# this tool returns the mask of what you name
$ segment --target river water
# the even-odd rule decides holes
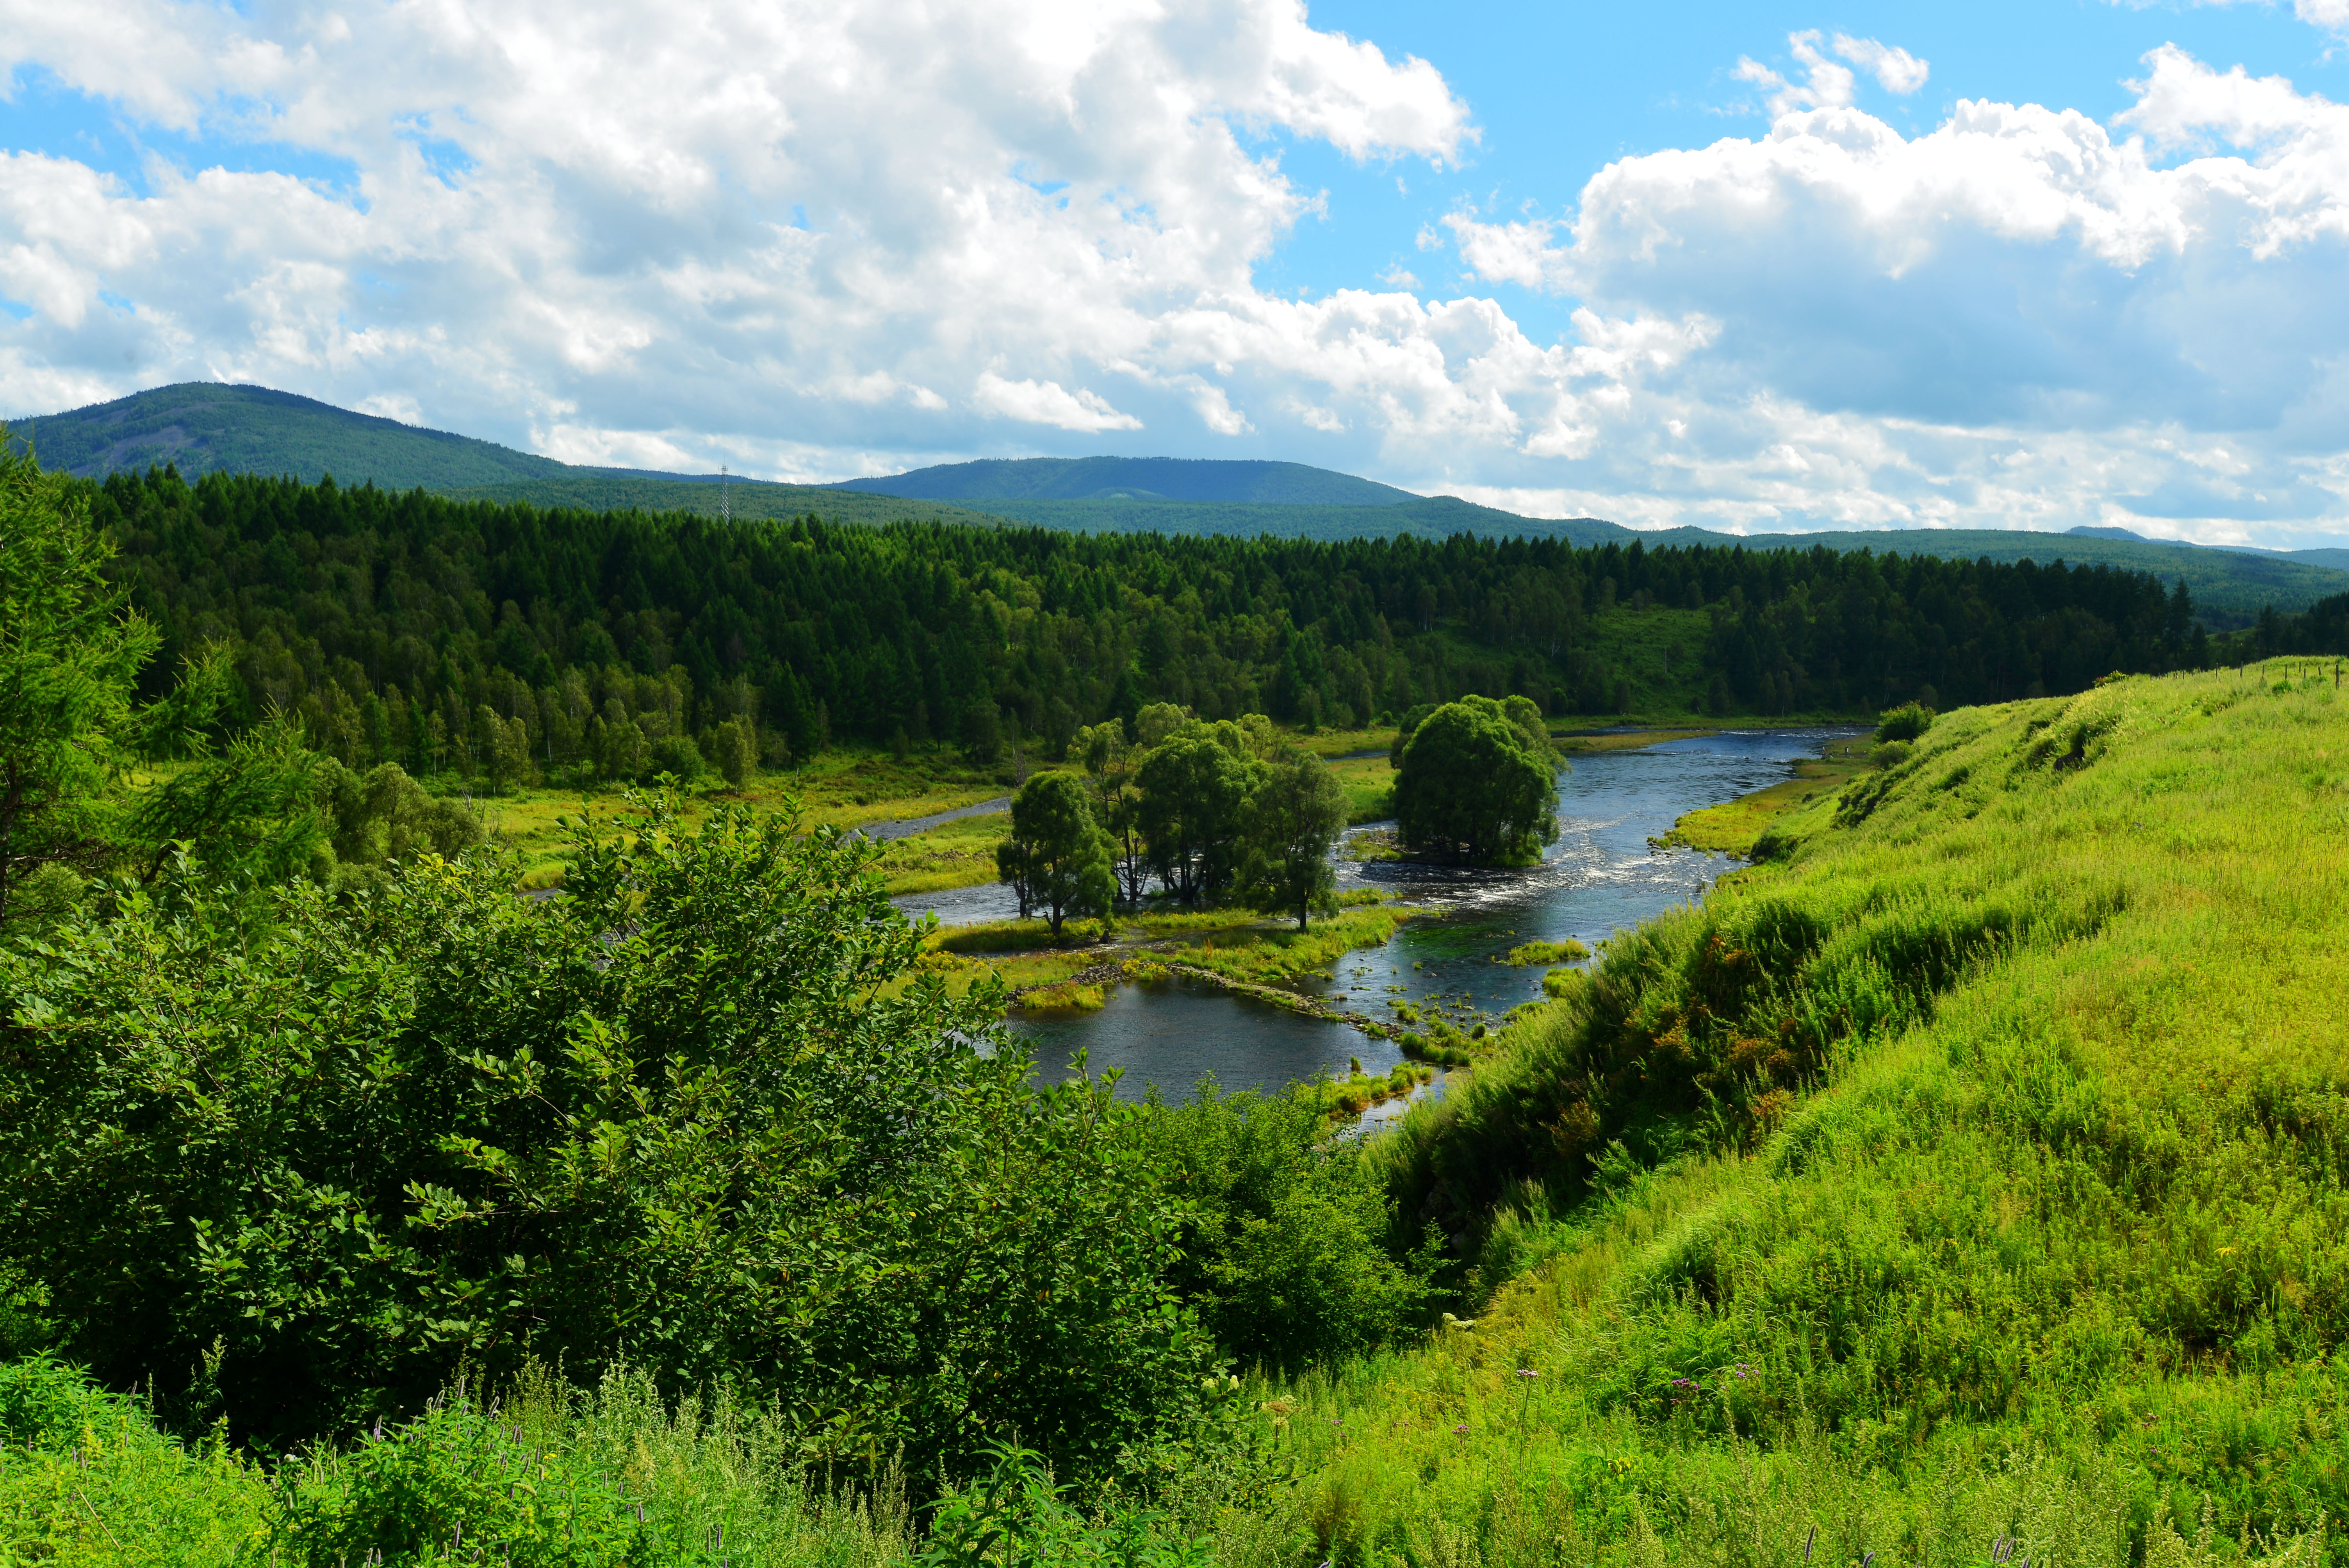
[[[1464,1028],[1539,996],[1543,966],[1513,967],[1495,961],[1522,942],[1576,939],[1589,947],[1674,905],[1695,899],[1735,861],[1684,850],[1650,847],[1683,813],[1786,779],[1795,763],[1850,729],[1723,732],[1631,750],[1580,754],[1559,779],[1560,837],[1538,866],[1510,872],[1441,868],[1402,862],[1339,861],[1340,888],[1376,887],[1445,912],[1405,923],[1386,944],[1345,954],[1333,965],[1334,981],[1305,984],[1303,989],[1342,995],[1355,1011],[1383,1017],[1396,997],[1451,1017]],[[1014,1019],[1035,1046],[1040,1071],[1059,1076],[1082,1048],[1092,1071],[1122,1068],[1121,1095],[1140,1096],[1150,1084],[1178,1099],[1210,1075],[1226,1089],[1276,1089],[1324,1070],[1342,1076],[1354,1057],[1370,1072],[1384,1072],[1401,1059],[1399,1046],[1334,1022],[1310,1018],[1194,984],[1114,986],[1101,1012]],[[1009,889],[995,885],[900,901],[912,913],[933,909],[947,924],[1011,916]]]

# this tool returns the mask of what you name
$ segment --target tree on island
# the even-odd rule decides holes
[[[1188,905],[1227,887],[1239,867],[1241,830],[1247,802],[1254,784],[1252,762],[1206,733],[1176,734],[1150,751],[1136,771],[1141,792],[1141,822],[1155,869],[1166,887]]]
[[[1072,774],[1057,771],[1032,775],[1012,799],[1010,837],[998,850],[999,872],[1020,895],[1023,915],[1031,908],[1041,912],[1058,938],[1069,914],[1105,913],[1115,902],[1117,888],[1111,841],[1099,825],[1085,785]]]
[[[1121,884],[1121,895],[1128,904],[1140,904],[1149,872],[1149,859],[1140,815],[1141,799],[1134,774],[1140,749],[1128,743],[1124,721],[1112,717],[1099,725],[1081,727],[1068,748],[1068,760],[1083,765],[1092,787],[1096,814],[1112,843],[1113,867]]]
[[[1343,789],[1319,758],[1295,748],[1275,756],[1247,804],[1245,832],[1247,852],[1238,889],[1251,907],[1264,913],[1295,913],[1300,931],[1307,929],[1309,910],[1334,908],[1335,876],[1328,856],[1348,820],[1348,807]]]
[[[1480,864],[1523,861],[1557,838],[1555,779],[1559,761],[1543,729],[1538,708],[1521,696],[1503,701],[1473,696],[1439,707],[1418,726],[1402,753],[1394,797],[1399,835],[1405,847]]]

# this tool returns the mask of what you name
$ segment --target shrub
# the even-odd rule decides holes
[[[465,1362],[503,1378],[532,1351],[591,1378],[625,1353],[683,1387],[731,1378],[781,1410],[809,1458],[874,1467],[902,1444],[919,1475],[956,1466],[989,1433],[1013,1428],[1063,1465],[1083,1469],[1190,1419],[1211,1346],[1166,1295],[1176,1218],[1120,1128],[1137,1113],[1085,1080],[1038,1091],[988,985],[958,999],[915,967],[923,936],[889,905],[869,867],[880,846],[728,807],[688,833],[660,801],[616,831],[575,824],[564,900],[516,900],[512,861],[486,854],[421,865],[344,901],[304,883],[272,892],[268,935],[254,937],[233,895],[187,880],[60,923],[45,954],[0,954],[0,1270],[20,1269],[76,1354],[118,1387],[151,1380],[176,1412],[281,1442],[415,1409]]]
[[[1935,715],[1932,709],[1914,701],[1882,712],[1873,738],[1878,742],[1912,742],[1922,737],[1934,722]]]
[[[1208,1540],[1186,1537],[1174,1522],[1156,1511],[1127,1504],[1092,1516],[1071,1501],[1066,1487],[1057,1483],[1040,1455],[1010,1444],[992,1449],[993,1465],[964,1489],[951,1490],[939,1500],[932,1513],[928,1546],[916,1561],[917,1568],[1206,1568],[1216,1559]]]
[[[333,1568],[370,1561],[398,1563],[474,1558],[528,1568],[639,1568],[703,1562],[690,1523],[666,1496],[629,1496],[626,1482],[571,1446],[524,1439],[520,1423],[510,1424],[468,1399],[460,1389],[451,1398],[435,1399],[419,1418],[387,1431],[378,1428],[337,1463],[319,1467],[315,1484],[298,1464],[282,1473],[273,1546],[305,1568]]]
[[[1325,1109],[1308,1085],[1290,1096],[1221,1095],[1210,1079],[1192,1103],[1160,1110],[1136,1129],[1152,1147],[1151,1162],[1169,1188],[1188,1197],[1179,1283],[1226,1353],[1243,1361],[1295,1368],[1384,1346],[1420,1322],[1430,1296],[1431,1254],[1398,1259],[1387,1248],[1397,1223],[1393,1205],[1355,1142],[1328,1143]],[[1335,1105],[1359,1112],[1389,1080],[1360,1078],[1328,1085]]]
[[[698,748],[688,736],[666,736],[651,747],[650,773],[656,777],[662,774],[673,775],[681,784],[692,785],[707,775],[709,767]]]

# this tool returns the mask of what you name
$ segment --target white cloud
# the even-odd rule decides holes
[[[326,14],[278,0],[129,0],[104,9],[0,1],[0,71],[36,67],[140,124],[319,160],[352,171],[331,186],[278,174],[152,165],[136,187],[92,171],[62,148],[0,159],[0,293],[32,314],[0,321],[0,361],[28,372],[11,390],[49,384],[99,395],[203,375],[264,381],[344,402],[408,398],[431,424],[588,451],[706,440],[710,453],[765,449],[773,467],[988,449],[1019,440],[1002,421],[1081,433],[1150,428],[1171,445],[1252,428],[1216,366],[1169,349],[1174,319],[1265,308],[1252,271],[1321,197],[1293,186],[1258,135],[1320,139],[1352,159],[1456,163],[1476,133],[1434,66],[1309,26],[1301,0],[1218,0],[1170,10],[1153,0],[714,0],[659,8],[552,0],[367,0]]]
[[[1091,390],[1067,391],[1057,381],[1008,380],[989,372],[980,375],[974,390],[974,403],[986,411],[1009,418],[1077,431],[1141,428],[1141,421],[1116,409]]]
[[[1788,35],[1789,50],[1805,69],[1802,80],[1791,81],[1779,72],[1747,57],[1741,57],[1732,72],[1733,78],[1752,83],[1771,94],[1765,104],[1773,118],[1810,108],[1847,107],[1854,101],[1857,79],[1851,65],[1870,73],[1886,90],[1903,96],[1920,90],[1929,77],[1929,63],[1899,47],[1839,33],[1823,48],[1821,32],[1807,29]]]
[[[2349,109],[2273,79],[2219,71],[2168,46],[2154,52],[2116,134],[2081,114],[1965,101],[1935,131],[1911,139],[1848,107],[1799,110],[1779,119],[1767,137],[1619,160],[1588,183],[1572,225],[1451,221],[1463,260],[1479,275],[1575,295],[1608,321],[1705,324],[1671,359],[1623,371],[1621,413],[1600,402],[1571,495],[1641,497],[1648,513],[1734,526],[1937,524],[2065,526],[2117,517],[2236,539],[2341,528],[2349,515]],[[2163,168],[2156,151],[2203,153]]]
[[[1872,38],[1856,38],[1838,32],[1832,40],[1835,54],[1872,74],[1884,89],[1898,95],[1910,95],[1922,88],[1929,77],[1929,64],[1902,48],[1887,46]]]
[[[0,379],[22,413],[200,377],[258,381],[590,461],[824,479],[991,452],[1102,449],[1290,454],[1400,482],[1661,526],[2126,525],[2228,540],[2344,527],[2349,506],[2349,108],[2163,48],[2113,125],[2062,109],[1971,101],[1913,138],[1853,106],[1863,77],[1896,94],[1921,88],[1927,63],[1875,39],[1794,34],[1792,75],[1743,63],[1777,115],[1766,135],[1619,160],[1588,181],[1562,220],[1456,213],[1414,236],[1501,297],[1433,298],[1398,264],[1379,287],[1301,298],[1257,279],[1292,226],[1320,200],[1282,172],[1278,138],[1317,138],[1359,160],[1461,160],[1475,129],[1433,66],[1309,26],[1299,0],[1112,1],[1080,8],[1043,0],[709,0],[656,11],[543,0],[366,0],[330,15],[278,0],[126,0],[107,11],[0,0],[0,66],[36,65],[140,122],[293,149],[350,171],[333,182],[157,162],[126,183],[54,149],[0,156]],[[1504,303],[1515,288],[1569,297],[1571,332],[1537,343]]]

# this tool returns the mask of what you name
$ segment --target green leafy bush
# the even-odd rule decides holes
[[[294,1563],[322,1568],[370,1561],[394,1565],[479,1556],[517,1568],[636,1568],[704,1563],[714,1538],[692,1541],[693,1530],[663,1496],[629,1498],[626,1482],[574,1449],[523,1440],[522,1427],[481,1408],[460,1394],[435,1401],[415,1421],[371,1433],[338,1462],[316,1467],[315,1482],[297,1463],[280,1474],[278,1517],[272,1544]]]
[[[1921,738],[1931,726],[1935,717],[1934,710],[1917,702],[1912,701],[1881,713],[1874,738],[1877,742],[1913,742]]]
[[[1240,1361],[1291,1369],[1382,1347],[1420,1324],[1425,1313],[1435,1259],[1423,1252],[1398,1261],[1389,1245],[1398,1224],[1392,1202],[1355,1142],[1329,1142],[1325,1109],[1303,1088],[1288,1096],[1222,1095],[1210,1080],[1187,1105],[1163,1108],[1135,1130],[1152,1147],[1151,1161],[1170,1191],[1186,1200],[1181,1285],[1225,1351]]]
[[[337,898],[305,882],[276,890],[261,935],[209,886],[187,876],[58,924],[42,954],[0,953],[0,1260],[41,1289],[70,1349],[109,1384],[156,1387],[177,1420],[226,1415],[239,1432],[282,1442],[417,1410],[464,1362],[502,1379],[534,1354],[590,1379],[625,1356],[682,1388],[730,1379],[779,1408],[807,1457],[873,1469],[899,1450],[926,1476],[1009,1429],[1073,1470],[1107,1465],[1124,1446],[1185,1429],[1212,1349],[1164,1283],[1174,1262],[1174,1216],[1105,1087],[1082,1080],[1040,1092],[988,986],[955,998],[935,975],[911,975],[923,935],[887,904],[863,840],[728,809],[689,833],[662,802],[614,830],[575,823],[565,898],[516,900],[512,862],[487,854],[419,862],[382,888]]]
[[[46,1355],[0,1364],[0,1563],[66,1568],[117,1563],[214,1565],[255,1560],[266,1532],[266,1487],[260,1470],[228,1448],[217,1431],[186,1447],[157,1431],[142,1401],[96,1387],[82,1371]]]

